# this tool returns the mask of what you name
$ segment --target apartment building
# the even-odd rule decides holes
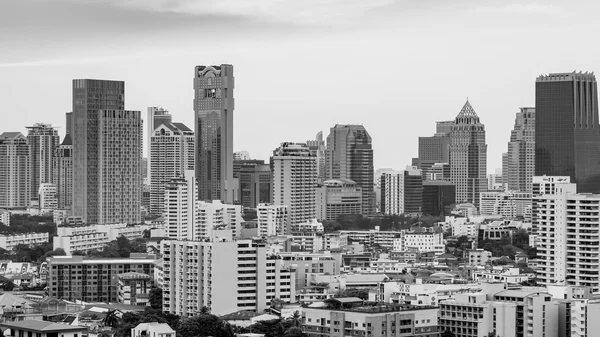
[[[487,264],[487,263],[490,259],[492,255],[492,253],[483,249],[470,249],[472,250],[467,250],[466,253],[468,260],[468,264],[471,266],[483,266]]]
[[[53,249],[63,249],[67,255],[71,255],[74,252],[79,252],[86,253],[90,251],[99,250],[103,249],[110,241],[107,232],[94,232],[89,233],[84,233],[61,236],[55,236],[53,239]]]
[[[556,184],[554,194],[535,195],[533,212],[534,224],[537,228],[540,241],[538,249],[538,281],[544,285],[566,282],[566,285],[579,286],[590,286],[594,292],[600,291],[600,258],[599,254],[600,228],[598,221],[600,214],[600,194],[576,194],[576,185],[572,183]]]
[[[548,293],[537,290],[505,290],[495,294],[493,300],[497,302],[507,302],[512,304],[516,304],[516,316],[515,320],[516,330],[516,334],[498,334],[499,336],[534,337],[558,337],[563,335],[559,333],[559,303],[552,300],[552,296]],[[501,324],[506,322],[507,318],[497,318],[495,329]]]
[[[16,246],[20,244],[24,244],[30,247],[44,243],[49,242],[49,233],[26,233],[24,234],[0,234],[0,247],[8,251],[13,251]]]
[[[295,296],[295,274],[284,267],[281,260],[267,254],[267,248],[264,242],[248,240],[233,241],[225,237],[211,241],[181,241],[169,240],[161,242],[163,289],[163,311],[183,316],[194,316],[205,306],[210,308],[213,314],[221,315],[241,310],[246,310],[260,312],[269,307],[272,299],[277,298],[289,303]]]
[[[285,205],[278,205],[262,203],[257,205],[257,224],[259,236],[263,237],[277,235],[285,235],[286,224],[289,222],[289,207]]]
[[[285,267],[290,269],[295,275],[296,289],[301,289],[310,285],[309,278],[309,273],[328,273],[332,275],[340,275],[340,261],[338,261],[332,256],[323,254],[299,252],[287,252],[278,254],[281,258]]]
[[[58,207],[58,190],[56,185],[51,183],[40,183],[38,192],[39,208],[42,213],[50,212],[54,210]]]
[[[402,232],[396,231],[380,231],[376,225],[376,229],[372,230],[344,230],[340,231],[340,234],[347,235],[349,241],[357,242],[366,246],[371,246],[376,244],[384,248],[393,249],[393,245],[394,239],[400,238]]]
[[[0,135],[0,207],[9,209],[14,208],[24,208],[29,206],[30,196],[30,161],[29,148],[26,138],[19,132],[5,132]]]
[[[129,226],[125,224],[111,224],[107,225],[71,226],[61,226],[57,227],[57,234],[53,240],[53,245],[54,249],[62,248],[68,255],[75,251],[87,252],[93,250],[99,250],[104,248],[109,242],[117,239],[122,236],[126,237],[129,240],[134,240],[143,237],[144,230],[149,230],[153,226],[147,225],[139,225]]]
[[[348,246],[348,235],[344,234],[341,234],[340,232],[337,232],[333,233],[325,233],[323,236],[323,248],[324,250],[328,250],[342,248]]]
[[[416,307],[408,305],[392,304],[364,305],[363,300],[356,298],[333,298],[325,301],[326,306],[321,308],[303,308],[302,317],[302,330],[307,337],[342,336],[365,336],[369,337],[384,336],[426,336],[430,337],[439,336],[437,318],[438,312],[437,307]]]
[[[165,184],[163,191],[164,197],[164,218],[166,229],[166,236],[172,239],[181,240],[190,240],[194,239],[194,235],[196,216],[196,208],[199,201],[197,200],[198,190],[194,170],[186,170],[183,177],[173,178]]]
[[[80,300],[86,302],[117,302],[119,298],[119,290],[118,275],[131,272],[139,273],[153,276],[156,262],[154,255],[146,254],[131,254],[130,258],[91,258],[80,256],[60,256],[48,258],[48,291],[50,296],[71,301]]]
[[[129,305],[144,306],[149,305],[149,299],[150,291],[154,284],[153,275],[150,275],[137,272],[129,272],[117,275],[118,285],[118,302],[124,304]]]

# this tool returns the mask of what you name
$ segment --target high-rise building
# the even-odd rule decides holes
[[[262,237],[278,235],[285,235],[286,226],[289,221],[289,208],[285,205],[280,205],[266,204],[267,203],[257,205],[257,224],[259,235]]]
[[[172,122],[172,117],[167,110],[159,107],[147,107],[146,126],[146,155],[145,157],[147,161],[146,172],[146,176],[150,178],[150,171],[151,167],[150,163],[151,159],[151,139],[157,127],[158,127],[162,124],[168,124]]]
[[[66,135],[70,135],[72,132],[72,112],[67,112],[65,115],[66,121]]]
[[[142,125],[140,111],[124,111],[124,82],[102,80],[78,79],[73,81],[73,173],[73,215],[82,217],[85,222],[102,224],[119,223],[139,223],[141,219],[141,200],[142,192],[141,185]]]
[[[204,307],[209,307],[212,314],[221,315],[243,310],[261,312],[268,308],[272,299],[278,298],[285,302],[295,302],[295,273],[288,268],[284,267],[282,261],[270,258],[267,253],[266,243],[249,240],[234,241],[224,238],[219,240],[209,241],[178,241],[170,240],[162,241],[160,250],[163,257],[163,311],[183,316],[195,316]]]
[[[242,206],[246,208],[256,208],[258,204],[265,203],[271,203],[272,195],[272,172],[269,164],[257,164],[255,165],[246,165],[242,166],[238,174],[239,184],[239,201]]]
[[[508,152],[503,155],[503,171],[502,173],[504,185],[508,187],[508,190],[531,193],[532,178],[535,170],[535,108],[531,108],[523,107],[516,115],[514,128],[511,132],[511,136],[508,145]]]
[[[30,176],[29,172],[30,168],[29,146],[24,135],[19,132],[5,132],[0,135],[0,208],[23,208],[29,206],[30,196],[30,190],[29,186]]]
[[[577,286],[590,286],[593,292],[600,290],[600,258],[598,244],[600,240],[600,226],[596,220],[600,213],[600,194],[576,194],[576,187],[574,183],[555,184],[555,193],[533,196],[533,215],[541,243],[538,247],[538,269],[537,274],[538,282],[544,285],[560,283]]]
[[[451,182],[456,185],[456,199],[457,203],[463,203],[467,202],[478,206],[481,192],[487,190],[487,148],[485,136],[485,129],[478,116],[468,101],[467,101],[455,119],[454,124],[452,124],[450,136],[451,140],[450,153]]]
[[[169,238],[179,240],[194,240],[195,215],[197,200],[197,188],[195,176],[195,171],[189,170],[184,173],[184,177],[173,178],[165,184],[164,193],[164,219],[166,235]]]
[[[182,123],[161,122],[161,124],[157,125],[150,138],[150,208],[150,214],[159,216],[163,214],[164,206],[164,191],[165,185],[170,179],[183,176],[185,171],[190,170],[194,170],[194,132]]]
[[[234,161],[239,160],[251,160],[251,158],[248,151],[238,151],[233,153],[233,157]]]
[[[57,187],[57,207],[60,209],[70,209],[72,205],[73,187],[73,147],[70,133],[68,133],[63,140],[63,142],[56,148],[54,157],[53,182]]]
[[[425,179],[425,175],[434,164],[439,163],[449,163],[450,135],[451,128],[450,127],[453,121],[438,121],[436,124],[436,133],[430,137],[419,137],[418,144],[418,158],[413,158],[413,165],[422,170]]]
[[[363,204],[362,213],[366,215],[371,214],[375,211],[375,198],[373,179],[374,181],[373,156],[372,141],[371,137],[363,125],[342,125],[338,124],[330,129],[330,133],[327,138],[326,157],[326,179],[349,179],[355,182],[361,189],[363,194],[362,199]]]
[[[194,90],[195,94],[194,103],[195,118],[196,154],[196,175],[198,182],[199,196],[200,200],[221,200],[227,203],[233,203],[233,135],[234,85],[233,66],[224,64],[220,66],[196,66],[194,76]]]
[[[53,158],[55,154],[55,148],[59,145],[60,141],[57,129],[48,124],[38,123],[28,128],[27,141],[30,148],[29,152],[30,160],[30,193],[29,198],[35,198],[37,197],[40,184],[45,183],[52,183],[53,177]]]
[[[531,212],[532,202],[532,197],[531,193],[514,191],[486,191],[480,193],[480,200],[479,215],[501,215],[507,218],[522,217],[529,216]]]
[[[206,240],[214,237],[214,231],[224,229],[231,230],[233,239],[241,237],[241,231],[243,219],[242,216],[242,205],[223,204],[220,200],[215,200],[210,202],[201,201],[197,202],[195,211],[194,234],[194,240]]]
[[[422,176],[422,171],[414,166],[408,166],[406,170],[383,173],[381,177],[381,212],[387,215],[414,214],[421,214],[423,193]]]
[[[57,186],[52,183],[41,183],[38,191],[39,209],[44,213],[52,211],[56,209],[58,205],[57,198]]]
[[[598,110],[597,83],[594,73],[559,73],[539,76],[536,81],[535,152],[535,176],[570,176],[572,182],[577,183],[578,193],[600,193],[600,128]]]
[[[433,180],[427,181],[423,181],[422,213],[425,215],[442,216],[449,215],[451,210],[447,208],[456,203],[455,192],[455,185],[448,181],[438,180]]]
[[[312,154],[316,157],[317,167],[317,178],[319,182],[323,182],[326,178],[326,149],[325,142],[323,136],[323,132],[321,131],[317,133],[317,134],[314,140],[308,140],[307,144]]]
[[[290,222],[286,230],[287,234],[291,227],[289,226],[309,221],[315,218],[315,190],[317,182],[317,177],[316,158],[310,152],[309,148],[305,144],[293,143],[282,143],[280,147],[275,150],[272,158],[273,168],[273,195],[272,200],[275,205],[287,205],[289,208],[289,218]]]

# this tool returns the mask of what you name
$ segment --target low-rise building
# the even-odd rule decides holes
[[[83,336],[84,333],[87,333],[88,328],[84,326],[76,326],[39,320],[23,320],[25,321],[6,322],[0,323],[0,329],[3,331],[10,329],[9,335],[23,337],[28,336],[51,337],[55,336],[68,337],[74,337]]]
[[[389,249],[393,249],[394,238],[400,238],[402,232],[398,231],[380,231],[378,226],[373,230],[344,230],[340,231],[340,234],[347,235],[349,241],[356,242],[369,246],[378,245],[383,248]]]
[[[365,305],[361,299],[355,298],[333,298],[325,301],[325,307],[312,307],[304,308],[302,315],[302,330],[307,337],[340,336],[426,336],[430,337],[439,336],[437,321],[438,309],[434,307],[416,307],[408,305],[390,304]]]
[[[0,223],[6,226],[10,226],[10,213],[9,211],[4,209],[0,209]]]
[[[535,277],[535,275],[529,274],[521,274],[519,268],[504,268],[500,266],[498,267],[493,267],[492,269],[476,270],[472,271],[472,277],[474,281],[481,282],[490,282],[494,283],[498,282],[507,283],[521,283],[527,281]]]
[[[169,325],[165,323],[152,322],[150,323],[139,323],[136,327],[131,329],[131,337],[176,337],[176,332]]]
[[[470,249],[472,250],[467,250],[466,253],[468,260],[468,264],[471,266],[482,266],[486,265],[492,256],[492,253],[483,249]]]
[[[129,272],[117,275],[119,303],[130,305],[145,306],[149,305],[149,299],[150,291],[154,284],[153,275],[150,275],[137,272]]]
[[[49,240],[49,234],[46,232],[42,233],[34,233],[12,234],[0,234],[0,247],[8,251],[13,251],[16,246],[21,244],[31,247],[48,242]]]
[[[442,255],[445,251],[445,246],[442,233],[411,233],[401,232],[401,236],[393,240],[393,251],[404,251],[410,248],[416,248],[420,253],[429,252],[433,252],[437,255]]]

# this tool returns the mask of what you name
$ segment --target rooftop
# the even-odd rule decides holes
[[[0,327],[5,328],[13,328],[23,330],[41,332],[48,332],[87,331],[87,327],[79,326],[73,326],[65,324],[49,322],[50,321],[30,320],[26,320],[24,321],[6,322],[0,323]]]

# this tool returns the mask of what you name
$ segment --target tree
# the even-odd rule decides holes
[[[292,327],[285,331],[285,332],[283,336],[286,337],[301,337],[305,336],[305,335],[299,327]]]
[[[149,297],[150,307],[154,309],[158,309],[162,310],[163,294],[163,289],[159,287],[155,287],[150,290]]]
[[[215,337],[233,337],[232,329],[227,328],[224,322],[217,316],[210,314],[202,314],[192,317],[181,319],[178,324],[176,329],[178,337],[206,337],[210,336]]]
[[[287,319],[291,324],[292,327],[300,327],[302,324],[302,317],[299,312],[298,310],[297,310],[293,312],[292,316],[288,317]]]
[[[45,253],[45,257],[60,256],[65,256],[67,255],[63,248],[58,248],[51,251]]]
[[[449,330],[445,330],[440,336],[441,337],[455,337],[455,334],[453,333]]]
[[[116,310],[109,310],[106,314],[102,322],[103,325],[115,328],[119,325],[120,321],[119,317],[116,314]]]

